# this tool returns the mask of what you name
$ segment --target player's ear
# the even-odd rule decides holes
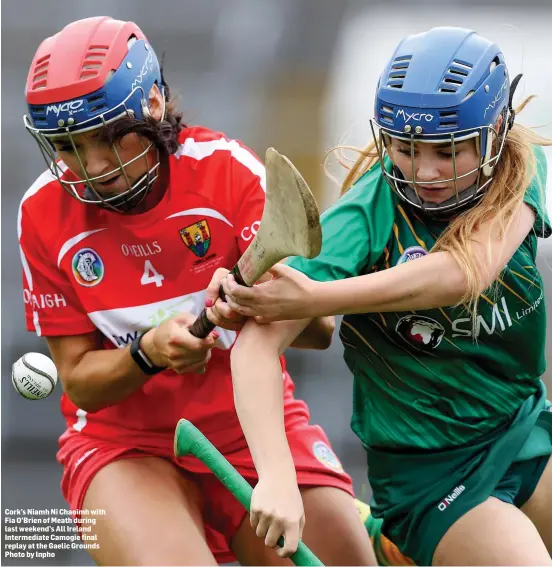
[[[164,112],[165,107],[165,103],[164,96],[162,92],[156,83],[154,83],[150,90],[148,103],[149,105],[148,112],[151,117],[158,121],[162,120]]]

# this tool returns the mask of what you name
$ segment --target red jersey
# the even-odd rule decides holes
[[[140,333],[183,311],[198,315],[204,307],[205,290],[215,270],[220,267],[231,268],[250,243],[260,223],[265,199],[265,169],[253,152],[238,142],[203,127],[191,127],[180,132],[178,151],[169,158],[170,182],[163,199],[152,209],[142,214],[124,216],[93,205],[82,204],[68,194],[50,172],[43,173],[26,193],[20,207],[18,226],[22,262],[27,328],[41,336],[72,335],[102,331],[105,348],[124,348]],[[63,393],[61,407],[69,428],[97,437],[138,436],[143,443],[160,432],[172,435],[178,418],[185,417],[199,427],[220,449],[245,444],[234,407],[229,350],[235,339],[235,332],[219,329],[221,348],[214,348],[205,374],[178,375],[170,370],[154,376],[141,388],[122,402],[90,414],[78,408]]]

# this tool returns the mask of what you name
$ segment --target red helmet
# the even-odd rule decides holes
[[[129,52],[128,42],[131,37],[147,42],[146,36],[136,24],[113,19],[105,15],[76,21],[68,25],[59,32],[43,41],[35,54],[29,70],[25,91],[27,103],[33,105],[47,104],[82,97],[101,89],[106,83],[109,73],[118,69]]]

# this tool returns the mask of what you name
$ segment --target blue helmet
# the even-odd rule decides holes
[[[511,108],[510,81],[503,54],[498,46],[471,30],[452,27],[439,27],[427,32],[407,37],[399,44],[379,79],[375,103],[374,118],[371,122],[385,178],[404,200],[416,207],[436,211],[449,211],[457,209],[480,196],[491,181],[494,167],[500,157],[508,131],[513,125],[514,112]],[[383,166],[387,136],[398,138],[412,144],[417,142],[436,143],[450,142],[454,151],[454,143],[470,138],[476,138],[480,155],[479,173],[476,185],[464,191],[456,192],[456,197],[438,205],[422,202],[413,183],[406,183],[396,167],[390,174]],[[501,132],[496,132],[496,125],[500,115],[504,118]],[[456,180],[473,172],[438,182],[451,181],[456,185]],[[495,141],[498,141],[498,150],[494,151]],[[380,130],[378,142],[375,129]]]

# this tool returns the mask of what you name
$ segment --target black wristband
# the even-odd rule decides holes
[[[149,375],[154,375],[166,369],[166,367],[161,367],[155,366],[141,348],[140,343],[142,338],[145,333],[141,333],[133,340],[130,346],[130,353],[133,359],[143,372]]]

